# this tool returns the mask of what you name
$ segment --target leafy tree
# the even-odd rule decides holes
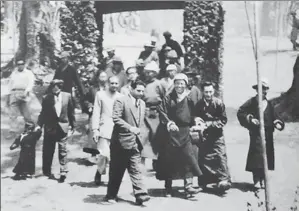
[[[187,67],[191,68],[191,70],[199,74],[203,81],[211,81],[215,83],[216,87],[216,95],[222,98],[223,96],[222,64],[223,44],[223,37],[224,13],[221,2],[217,1],[191,1],[185,2],[184,17],[184,39],[183,44],[186,50],[185,61]]]
[[[97,24],[95,18],[96,11],[94,7],[94,2],[90,1],[83,2],[81,1],[65,1],[66,8],[64,8],[61,17],[61,45],[63,50],[71,52],[71,56],[70,60],[72,64],[77,70],[81,77],[84,82],[88,82],[91,78],[96,70],[99,63],[98,58],[97,45],[99,38],[100,33],[97,28]]]

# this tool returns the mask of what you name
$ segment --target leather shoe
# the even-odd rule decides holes
[[[137,205],[141,205],[145,202],[146,202],[150,200],[150,196],[147,194],[143,194],[141,195],[137,195],[136,198],[136,203]]]
[[[187,187],[186,189],[185,187],[185,192],[192,195],[192,194],[196,194],[200,192],[200,190],[198,189],[196,189],[192,187]]]
[[[64,183],[66,178],[66,176],[65,175],[61,175],[59,179],[59,183]]]
[[[107,196],[104,198],[104,201],[110,204],[116,204],[117,202],[116,198],[112,198]]]
[[[49,178],[47,179],[56,180],[56,176],[55,178],[54,174],[50,173],[44,173],[45,176]]]

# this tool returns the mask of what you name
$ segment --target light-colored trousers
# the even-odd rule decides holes
[[[100,137],[100,138],[97,144],[97,149],[98,149],[100,153],[97,157],[97,167],[98,171],[101,175],[106,173],[106,169],[110,161],[110,140],[105,138]]]

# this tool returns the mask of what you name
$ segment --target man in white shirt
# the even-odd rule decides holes
[[[17,63],[18,69],[12,72],[8,87],[8,91],[7,104],[10,110],[10,122],[15,123],[19,114],[20,113],[24,118],[25,122],[29,122],[32,121],[32,115],[30,111],[29,105],[29,101],[31,100],[32,95],[32,91],[35,81],[35,77],[33,73],[29,70],[24,67],[24,61],[20,60]],[[11,137],[12,138],[17,130],[16,126],[13,124],[11,124],[10,130],[10,134],[7,138]]]
[[[108,79],[108,89],[104,91],[99,91],[96,93],[93,110],[92,121],[93,138],[96,143],[99,153],[97,162],[98,166],[95,177],[95,182],[97,185],[101,185],[101,176],[106,173],[106,168],[110,158],[110,151],[109,147],[113,129],[114,125],[112,117],[113,107],[114,102],[116,98],[120,97],[122,95],[118,92],[119,84],[119,80],[117,76],[113,76]]]

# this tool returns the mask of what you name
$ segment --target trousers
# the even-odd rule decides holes
[[[107,191],[107,198],[116,198],[126,169],[127,169],[132,183],[134,194],[136,196],[144,194],[147,194],[147,190],[146,190],[142,176],[142,172],[141,155],[140,151],[136,148],[130,149],[123,149],[120,145],[115,143],[111,143],[110,147],[111,151],[111,156],[109,172],[109,179]]]
[[[63,138],[59,138],[62,137],[57,135],[59,134],[52,134],[45,132],[44,136],[43,147],[42,166],[43,174],[48,175],[46,174],[51,174],[51,170],[54,152],[56,147],[56,143],[58,143],[58,155],[60,166],[60,174],[62,175],[66,175],[68,171],[67,164],[67,142],[68,138],[66,136]]]
[[[110,140],[105,138],[100,138],[97,144],[97,149],[98,149],[100,153],[97,158],[97,165],[99,174],[104,174],[106,173],[106,169],[110,159],[110,150],[109,146],[110,144]]]

